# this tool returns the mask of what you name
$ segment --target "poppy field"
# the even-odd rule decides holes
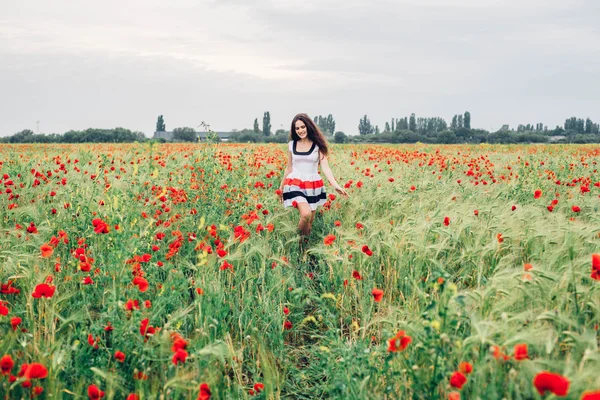
[[[349,192],[348,198],[335,195],[322,171],[329,200],[317,211],[306,256],[299,253],[298,210],[283,207],[276,192],[287,164],[286,146],[247,144],[3,145],[0,149],[0,399],[316,399],[600,399],[600,147],[588,145],[403,145],[332,145],[329,162],[337,182]]]

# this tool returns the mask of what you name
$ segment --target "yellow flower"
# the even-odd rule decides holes
[[[431,322],[431,326],[437,331],[439,332],[441,325],[439,321],[437,320],[435,320]]]

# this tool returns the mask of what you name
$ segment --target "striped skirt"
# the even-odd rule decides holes
[[[283,194],[284,207],[293,207],[294,202],[299,203],[303,202],[308,204],[313,212],[318,206],[322,206],[326,201],[326,193],[322,179],[319,174],[304,174],[291,172],[284,181]]]

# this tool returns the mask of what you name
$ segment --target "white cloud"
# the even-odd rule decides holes
[[[193,110],[201,108],[203,117],[219,130],[249,127],[253,119],[270,109],[276,127],[285,126],[296,112],[333,113],[340,129],[355,133],[358,118],[368,112],[378,124],[414,112],[421,115],[450,117],[469,108],[475,127],[497,128],[504,123],[531,123],[530,117],[553,126],[572,114],[593,116],[593,94],[600,86],[595,76],[600,59],[600,35],[595,25],[600,12],[600,3],[583,0],[566,1],[558,0],[261,0],[164,1],[152,0],[107,1],[96,3],[63,0],[51,2],[31,1],[4,6],[0,22],[0,81],[4,95],[0,105],[9,117],[1,119],[0,136],[22,129],[37,115],[43,114],[48,131],[61,131],[77,127],[122,125],[147,131],[155,113],[165,114],[176,125],[188,125],[197,120]],[[574,83],[587,89],[582,93],[574,91]]]

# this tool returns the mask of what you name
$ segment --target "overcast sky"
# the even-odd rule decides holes
[[[0,137],[28,128],[43,133],[62,133],[70,129],[125,127],[152,135],[158,115],[163,113],[168,131],[181,126],[197,127],[204,121],[217,131],[251,128],[256,117],[262,126],[263,113],[270,110],[272,129],[288,129],[295,113],[334,115],[338,129],[356,135],[360,118],[365,114],[382,128],[392,117],[404,117],[415,111],[417,116],[442,116],[449,122],[454,114],[471,111],[473,127],[494,130],[506,123],[512,125],[542,122],[553,128],[571,115],[600,121],[600,0],[144,0],[105,0],[98,2],[78,0],[23,0],[2,2],[0,24]]]

